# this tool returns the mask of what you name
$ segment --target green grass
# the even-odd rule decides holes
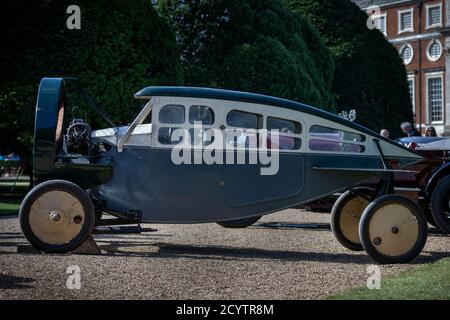
[[[15,177],[7,178],[4,177],[0,178],[0,216],[17,214],[20,206],[21,201],[24,196],[27,192],[29,188],[29,178],[25,176],[20,176],[17,180]]]
[[[435,263],[399,273],[398,275],[381,280],[381,290],[370,290],[365,287],[356,289],[347,290],[341,293],[331,295],[326,299],[370,300],[402,300],[407,299],[430,300],[450,300],[450,258],[446,258]]]
[[[17,198],[13,197],[14,198],[7,197],[9,198],[0,198],[0,216],[5,215],[9,215],[18,214],[19,206],[20,208],[21,198]]]

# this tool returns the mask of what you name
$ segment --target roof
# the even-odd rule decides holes
[[[346,126],[365,133],[371,135],[379,137],[382,140],[386,140],[374,132],[367,128],[342,118],[329,112],[301,103],[285,99],[259,94],[220,89],[193,87],[165,87],[154,86],[144,88],[136,93],[134,96],[138,99],[148,99],[154,96],[165,96],[188,97],[211,99],[227,100],[254,103],[289,109],[309,114],[323,118]]]
[[[365,9],[372,5],[381,6],[389,5],[394,4],[398,4],[407,2],[411,2],[411,0],[352,0],[354,3],[358,5],[361,9]]]

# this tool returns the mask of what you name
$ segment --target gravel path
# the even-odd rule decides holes
[[[299,228],[294,224],[327,223],[330,215],[291,209],[267,216],[248,229],[225,229],[215,224],[191,225],[144,225],[158,230],[138,235],[96,235],[95,238],[104,254],[100,256],[70,255],[20,254],[16,253],[18,243],[26,243],[15,217],[0,217],[0,299],[161,299],[309,299],[320,298],[345,288],[365,285],[367,277],[366,269],[373,262],[363,253],[354,253],[340,246],[334,239],[330,230],[322,228],[316,229]],[[433,233],[429,238],[423,253],[413,264],[389,266],[382,266],[382,276],[390,275],[409,268],[450,256],[450,238]],[[78,265],[81,270],[81,290],[70,290],[66,288],[67,268],[72,265]],[[277,222],[287,224],[279,228],[273,228],[265,224]]]

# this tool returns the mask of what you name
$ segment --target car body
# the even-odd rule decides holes
[[[65,80],[60,78],[44,78],[41,82],[37,101],[35,126],[34,175],[37,190],[28,195],[23,206],[22,223],[25,234],[31,233],[28,239],[34,239],[30,219],[35,201],[39,202],[38,215],[44,215],[42,194],[53,192],[53,200],[58,197],[55,192],[64,192],[81,200],[85,213],[69,217],[78,224],[88,218],[91,204],[99,212],[103,211],[114,215],[121,222],[182,223],[229,222],[253,218],[303,204],[354,187],[377,177],[387,184],[391,175],[423,160],[421,155],[364,127],[330,113],[298,102],[257,94],[217,89],[180,87],[146,87],[133,95],[145,105],[130,125],[94,130],[81,120],[72,120],[68,126],[64,118],[65,102]],[[44,228],[56,227],[63,216],[58,210],[50,210],[50,224]],[[46,246],[49,250],[66,251],[73,246]],[[70,230],[76,233],[79,227]]]

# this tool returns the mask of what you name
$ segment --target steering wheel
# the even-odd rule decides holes
[[[68,129],[67,134],[67,149],[70,154],[76,154],[89,155],[91,150],[91,146],[90,139],[92,131],[89,125],[85,123],[76,123],[71,125]]]

